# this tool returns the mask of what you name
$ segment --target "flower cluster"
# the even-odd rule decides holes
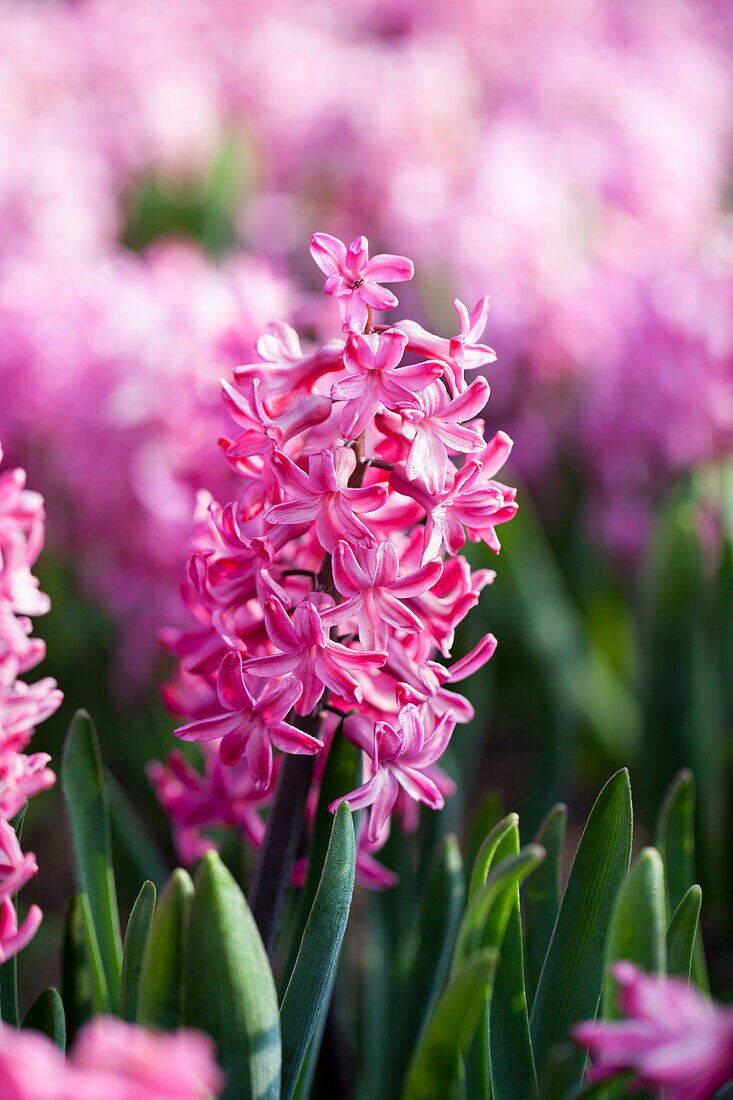
[[[733,1008],[716,1006],[682,980],[644,974],[629,962],[614,965],[613,974],[620,988],[620,1006],[625,1019],[620,1022],[588,1022],[576,1026],[573,1031],[576,1041],[587,1046],[594,1064],[592,1074],[593,1080],[602,1080],[624,1070],[633,1071],[637,1087],[664,1088],[664,1100],[710,1100],[721,1086],[733,1079]]]
[[[19,468],[0,472],[0,962],[4,962],[23,948],[35,934],[42,917],[40,907],[32,905],[20,928],[13,900],[14,895],[38,870],[33,853],[23,853],[11,821],[19,812],[28,798],[52,785],[55,777],[48,767],[50,757],[44,753],[25,753],[35,728],[59,707],[62,697],[54,680],[47,677],[29,685],[18,677],[42,661],[45,653],[44,642],[31,636],[31,616],[46,613],[50,607],[48,597],[41,593],[31,569],[42,547],[44,535],[43,499],[40,495],[25,488],[25,472]]]
[[[438,764],[456,725],[473,717],[469,702],[447,688],[481,667],[492,655],[496,640],[488,634],[467,657],[448,667],[435,657],[449,658],[456,629],[494,573],[472,570],[460,551],[468,538],[499,549],[495,528],[516,513],[515,491],[495,479],[512,446],[502,431],[486,442],[481,414],[490,392],[481,375],[469,383],[465,374],[495,360],[492,349],[480,343],[489,305],[484,298],[471,315],[459,301],[460,332],[451,339],[440,339],[409,320],[389,327],[373,324],[373,311],[393,308],[398,300],[380,284],[411,278],[413,266],[404,256],[370,256],[364,236],[347,246],[320,232],[311,239],[311,254],[327,277],[324,291],[337,302],[343,334],[317,349],[301,349],[297,334],[285,324],[273,325],[258,343],[259,362],[235,368],[233,385],[223,381],[224,398],[237,430],[220,444],[242,487],[238,499],[223,506],[212,499],[199,517],[198,535],[183,591],[198,628],[166,635],[180,662],[180,678],[165,694],[172,711],[191,719],[176,731],[180,739],[206,745],[207,775],[199,776],[178,756],[150,771],[160,798],[175,820],[182,858],[200,852],[203,824],[235,824],[257,845],[263,829],[256,808],[271,793],[277,768],[276,752],[324,756],[341,719],[345,736],[364,753],[365,784],[344,795],[354,808],[371,808],[361,847],[361,866],[374,873],[369,855],[385,843],[393,810],[412,825],[417,802],[438,810],[453,785]]]
[[[49,1038],[35,1031],[6,1028],[0,1037],[0,1078],[4,1087],[3,1096],[18,1100],[137,1100],[207,1100],[220,1093],[225,1082],[214,1060],[214,1044],[208,1036],[191,1030],[169,1034],[155,1033],[111,1017],[99,1017],[81,1028],[71,1054],[66,1058]]]

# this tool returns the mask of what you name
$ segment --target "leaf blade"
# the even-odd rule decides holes
[[[138,999],[138,1022],[144,1025],[158,1027],[165,1030],[174,1030],[181,1026],[183,1017],[182,994],[182,975],[184,927],[194,890],[193,884],[187,872],[178,867],[170,876],[161,893],[143,956]]]
[[[347,803],[341,802],[334,815],[331,836],[320,880],[295,964],[280,1010],[280,1022],[282,1037],[282,1099],[290,1100],[296,1088],[303,1063],[321,1018],[327,1009],[353,894],[356,858],[356,843],[351,812]]]
[[[218,1061],[228,1078],[222,1100],[280,1100],[280,1030],[276,991],[267,955],[252,914],[242,892],[216,852],[210,851],[204,855],[195,883],[185,935],[183,997],[185,1024],[206,1031],[216,1041]]]
[[[105,986],[104,993],[106,1007],[114,1012],[119,1010],[119,988],[122,957],[122,943],[111,854],[109,811],[103,772],[95,728],[88,714],[80,709],[72,720],[64,746],[61,769],[62,787],[78,885],[88,923],[92,956],[98,955]]]
[[[146,880],[143,885],[133,906],[127,926],[124,943],[121,976],[120,1001],[120,1014],[122,1019],[134,1023],[137,1018],[138,996],[144,951],[151,931],[154,915],[157,893],[155,886],[152,881]]]
[[[538,1080],[541,1084],[554,1045],[567,1039],[572,1023],[595,1016],[600,998],[604,972],[606,944],[613,904],[628,871],[632,838],[632,806],[628,772],[624,768],[609,779],[595,803],[580,841],[560,907],[537,988],[530,1023]],[[585,1054],[581,1050],[568,1061],[564,1074],[567,1088],[577,1085],[582,1077]]]

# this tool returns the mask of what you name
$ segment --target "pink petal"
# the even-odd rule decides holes
[[[282,720],[302,693],[302,685],[296,676],[289,675],[277,683],[266,687],[258,699],[255,708],[267,726],[272,726]]]
[[[399,304],[396,296],[390,291],[375,282],[365,280],[363,284],[356,292],[365,303],[373,309],[381,311],[393,309]]]
[[[329,275],[338,274],[342,272],[346,262],[346,247],[343,242],[327,233],[314,233],[311,239],[310,250],[312,258],[324,274]]]
[[[367,263],[364,272],[367,277],[378,282],[396,282],[410,280],[414,275],[414,264],[409,258],[388,254],[378,254]]]
[[[282,722],[270,729],[270,736],[273,743],[280,750],[288,753],[314,755],[325,746],[322,741],[286,723]]]

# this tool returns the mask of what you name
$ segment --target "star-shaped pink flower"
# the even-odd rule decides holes
[[[297,754],[315,755],[324,743],[289,724],[283,720],[302,693],[303,685],[294,675],[264,685],[255,698],[244,679],[241,653],[229,651],[222,661],[217,678],[217,694],[222,711],[216,715],[189,723],[175,731],[176,735],[186,741],[210,740],[221,737],[220,757],[224,763],[236,764],[244,753],[257,788],[264,789],[270,785],[273,762],[273,745],[282,751]]]
[[[442,572],[442,561],[436,560],[428,563],[409,575],[399,578],[399,556],[392,541],[381,542],[377,547],[358,546],[355,552],[345,541],[340,541],[333,556],[332,566],[335,585],[339,592],[348,598],[322,615],[324,624],[339,623],[351,618],[357,618],[360,642],[366,649],[386,650],[390,626],[410,633],[422,631],[423,624],[419,617],[401,601],[406,598],[426,592],[435,584]]]
[[[440,809],[444,804],[443,795],[434,780],[426,773],[444,752],[450,740],[456,721],[452,714],[446,713],[431,734],[427,734],[420,712],[414,704],[408,703],[399,710],[397,729],[385,721],[374,723],[365,715],[355,715],[345,719],[344,730],[346,736],[371,757],[373,774],[368,781],[345,797],[353,811],[371,806],[367,837],[370,842],[376,842],[382,832],[395,805],[401,788],[413,799],[424,803],[434,809]],[[333,812],[343,798],[332,803],[329,809]]]
[[[352,701],[361,702],[362,694],[358,683],[348,670],[359,671],[375,669],[384,664],[386,653],[353,650],[330,639],[314,602],[306,600],[296,608],[291,621],[280,601],[274,597],[267,601],[264,611],[265,624],[268,636],[281,653],[276,655],[254,658],[248,662],[247,669],[251,675],[266,677],[295,672],[303,685],[303,691],[295,708],[297,714],[304,715],[310,713],[318,703],[325,685],[339,697]]]
[[[356,457],[351,447],[317,452],[310,457],[308,475],[279,450],[273,455],[272,464],[283,487],[295,500],[270,507],[266,515],[268,523],[298,524],[315,520],[316,532],[322,547],[332,553],[340,537],[354,543],[371,536],[369,531],[355,513],[369,513],[381,507],[388,497],[388,487],[383,484],[351,489],[348,482],[356,467]]]
[[[369,308],[380,310],[392,309],[399,304],[394,294],[381,286],[381,282],[397,282],[411,279],[414,274],[414,265],[407,257],[381,254],[369,259],[367,237],[361,236],[346,246],[341,240],[325,233],[315,233],[311,239],[310,250],[314,261],[327,277],[324,292],[337,298],[344,332],[362,332],[367,324]]]
[[[424,388],[443,374],[443,364],[424,362],[399,368],[408,337],[394,330],[387,330],[379,334],[352,335],[347,342],[344,354],[345,373],[331,387],[331,397],[336,400],[347,399],[340,417],[340,431],[344,439],[353,439],[359,436],[381,408],[394,409],[413,401],[413,393]]]

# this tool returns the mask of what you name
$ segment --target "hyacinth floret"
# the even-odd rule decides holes
[[[167,765],[151,764],[149,774],[172,821],[181,858],[195,859],[212,842],[203,829],[235,826],[255,845],[265,832],[259,814],[272,792],[282,753],[317,757],[308,812],[313,813],[324,760],[336,737],[346,737],[363,753],[364,783],[341,795],[355,808],[369,809],[360,837],[358,868],[364,880],[375,886],[390,886],[394,878],[374,859],[396,814],[405,828],[414,828],[419,804],[439,810],[454,785],[438,764],[456,728],[474,716],[469,701],[446,686],[475,673],[492,655],[497,641],[488,633],[469,655],[448,666],[456,630],[493,577],[492,570],[473,571],[460,552],[467,538],[500,550],[495,528],[516,513],[515,490],[494,479],[510,453],[511,439],[501,431],[486,443],[482,413],[491,392],[482,375],[467,383],[464,372],[494,361],[493,350],[479,342],[487,320],[488,298],[481,299],[472,313],[456,299],[461,332],[450,339],[432,335],[414,321],[378,325],[373,314],[399,305],[395,296],[380,285],[413,277],[413,263],[402,256],[370,256],[363,236],[347,245],[321,232],[310,241],[313,258],[327,277],[324,291],[337,301],[344,334],[309,349],[285,322],[273,323],[256,344],[260,361],[237,367],[232,382],[222,381],[224,400],[238,431],[220,443],[241,482],[239,499],[223,503],[201,497],[193,549],[183,588],[185,601],[197,621],[191,631],[166,631],[166,643],[178,658],[177,678],[163,692],[172,712],[189,720],[175,731],[182,740],[198,742],[204,757],[204,775],[175,753]]]
[[[24,921],[19,925],[13,897],[38,871],[34,854],[22,852],[17,835],[11,823],[30,797],[50,787],[55,780],[47,753],[25,753],[37,725],[59,708],[62,698],[54,680],[47,676],[30,685],[17,677],[37,666],[46,653],[43,642],[30,636],[32,627],[29,616],[44,614],[51,607],[48,597],[40,592],[32,568],[42,548],[44,537],[44,510],[42,496],[25,488],[25,472],[19,468],[0,472],[0,963],[4,962],[26,946],[40,926],[42,915],[38,905],[31,905]],[[0,445],[0,463],[4,454]]]

